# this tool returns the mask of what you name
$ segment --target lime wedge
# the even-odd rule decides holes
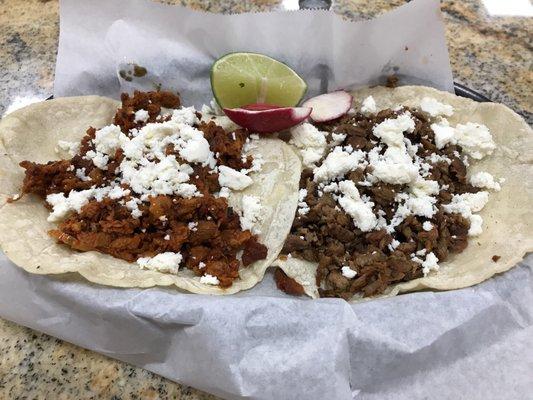
[[[286,65],[267,56],[255,53],[230,53],[218,59],[213,65],[211,71],[211,84],[213,93],[218,104],[223,108],[234,108],[257,103],[264,103],[287,107],[296,106],[305,93],[307,85],[299,75]]]

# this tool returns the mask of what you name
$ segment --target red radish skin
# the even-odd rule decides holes
[[[306,107],[282,107],[263,104],[254,104],[231,109],[223,108],[226,115],[236,124],[249,130],[254,133],[258,133],[263,134],[277,132],[290,128],[300,123],[308,118],[312,111],[312,108]]]
[[[310,118],[315,122],[327,122],[339,118],[348,112],[352,105],[353,97],[347,92],[343,90],[340,90],[313,97],[305,101],[302,105],[302,107],[309,107],[313,109]]]
[[[282,106],[272,105],[273,104],[259,103],[254,103],[256,104],[252,104],[241,107],[243,108],[252,111],[261,111],[268,110],[272,109],[283,108]]]

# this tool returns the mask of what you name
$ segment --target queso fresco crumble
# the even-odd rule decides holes
[[[468,237],[482,233],[482,217],[477,214],[487,203],[490,190],[499,191],[501,182],[485,171],[466,177],[470,159],[478,160],[494,152],[495,146],[487,126],[470,122],[451,126],[446,117],[453,116],[453,107],[428,97],[422,99],[419,108],[398,107],[380,111],[373,97],[369,96],[362,101],[361,109],[332,122],[317,124],[305,123],[292,129],[290,142],[299,150],[305,168],[301,178],[299,204],[292,229],[283,250],[284,255],[318,263],[317,282],[321,296],[349,298],[358,293],[368,296],[382,293],[389,284],[418,278],[439,269],[439,262],[446,260],[449,254],[463,251],[467,246]]]

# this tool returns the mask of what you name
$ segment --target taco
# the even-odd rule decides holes
[[[354,109],[342,118],[325,123],[305,124],[293,129],[290,141],[300,153],[304,166],[301,179],[299,205],[292,228],[280,257],[274,264],[283,270],[276,272],[278,287],[294,293],[304,292],[313,297],[338,297],[357,300],[364,297],[387,296],[424,289],[447,290],[473,285],[511,268],[533,249],[532,199],[533,189],[533,146],[531,129],[519,115],[501,104],[479,103],[431,88],[406,86],[395,88],[376,87],[356,90]]]
[[[234,126],[222,117],[214,116],[210,107],[204,107],[201,114],[191,107],[182,107],[178,96],[165,92],[135,93],[132,97],[123,94],[121,104],[111,99],[94,96],[62,98],[31,105],[6,116],[0,123],[0,246],[8,258],[28,272],[39,274],[56,274],[77,272],[91,282],[120,287],[174,286],[195,293],[228,294],[253,287],[263,276],[266,268],[277,256],[289,231],[297,204],[300,161],[290,146],[277,139],[260,138]]]

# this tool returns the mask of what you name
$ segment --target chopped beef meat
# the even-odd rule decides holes
[[[139,127],[139,122],[135,122],[135,112],[142,109],[147,111],[149,116],[148,120],[141,124],[156,122],[156,119],[160,114],[162,107],[172,109],[179,108],[181,104],[179,96],[170,92],[163,91],[147,92],[143,92],[135,91],[133,97],[126,93],[121,94],[122,107],[117,112],[114,119],[114,123],[122,128],[121,129],[126,135],[131,129]]]
[[[310,209],[306,215],[296,214],[291,231],[284,245],[282,254],[318,263],[316,279],[320,295],[324,297],[337,297],[348,299],[356,294],[371,296],[383,293],[389,285],[418,278],[423,276],[422,262],[427,254],[432,252],[441,261],[445,261],[451,253],[461,253],[467,246],[470,221],[459,214],[445,213],[441,206],[450,203],[454,194],[475,193],[480,190],[467,183],[467,166],[463,160],[460,146],[450,144],[441,149],[436,148],[430,120],[425,114],[415,109],[403,107],[397,110],[382,110],[373,115],[346,115],[335,121],[318,124],[318,129],[332,134],[341,133],[347,135],[339,146],[348,146],[368,152],[380,145],[372,129],[386,119],[395,118],[402,112],[410,111],[416,127],[412,132],[404,132],[404,136],[416,150],[418,157],[424,158],[430,166],[426,179],[436,180],[441,188],[436,198],[436,213],[430,218],[408,215],[392,230],[378,229],[363,233],[336,201],[337,194],[320,191],[317,183],[313,181],[313,170],[307,169],[301,174],[300,188],[308,190],[305,201]],[[373,202],[372,211],[390,223],[398,206],[397,195],[407,192],[407,185],[385,183],[381,181],[363,182],[366,174],[372,171],[371,167],[356,169],[346,174],[344,178],[354,183],[361,197],[365,196]],[[356,271],[355,277],[347,277],[342,272],[345,265]],[[287,284],[277,284],[281,288],[287,288]],[[328,135],[327,140],[331,143],[333,135]],[[386,152],[383,144],[379,154]],[[397,80],[391,79],[390,84],[395,85]]]
[[[268,251],[267,247],[262,244],[251,238],[245,244],[244,250],[242,256],[242,261],[244,266],[247,266],[258,260],[265,259],[267,256]]]
[[[394,75],[389,75],[391,76],[387,76],[386,82],[386,86],[390,88],[394,88],[398,86],[399,84],[399,80],[398,76]]]
[[[298,236],[291,234],[289,234],[289,235],[285,241],[283,251],[283,253],[288,254],[292,252],[297,251],[303,250],[309,247],[309,243],[307,242],[303,236]]]
[[[250,231],[241,229],[239,216],[229,207],[226,198],[213,196],[220,190],[218,174],[199,164],[192,164],[193,170],[190,181],[203,196],[186,198],[175,195],[164,195],[150,196],[147,201],[139,202],[138,207],[142,214],[141,218],[135,218],[125,204],[134,198],[131,192],[119,200],[106,197],[99,201],[93,199],[83,206],[79,212],[71,214],[48,233],[59,242],[79,251],[98,251],[134,263],[139,257],[151,257],[164,252],[180,252],[183,257],[183,264],[198,276],[209,274],[218,278],[221,287],[229,287],[239,276],[240,263],[237,259],[238,253],[242,251],[242,263],[246,266],[267,257],[267,249]],[[45,164],[24,161],[19,164],[26,170],[22,192],[34,194],[44,199],[50,194],[84,190],[94,187],[104,187],[116,179],[119,166],[124,156],[120,148],[111,156],[105,170],[99,168],[85,155],[95,149],[96,128],[90,127],[81,141],[79,153],[69,160],[51,161]],[[131,129],[141,129],[146,123],[163,122],[171,117],[160,114],[163,108],[173,109],[181,107],[179,96],[169,92],[151,92],[145,93],[136,91],[133,96],[122,94],[122,107],[117,110],[114,120],[124,134],[131,135]],[[240,128],[231,134],[212,122],[202,123],[196,126],[204,135],[216,157],[218,163],[239,170],[252,166],[252,157],[242,158],[241,153],[250,133]],[[135,121],[135,112],[146,109],[149,118],[145,121]],[[183,163],[172,144],[166,147],[166,155],[175,155],[178,162]],[[80,171],[88,178],[84,180]],[[125,184],[121,189],[129,189]]]
[[[298,296],[302,295],[305,293],[302,285],[297,282],[292,278],[288,277],[281,268],[276,268],[274,274],[274,278],[278,289],[283,291],[288,294]]]

